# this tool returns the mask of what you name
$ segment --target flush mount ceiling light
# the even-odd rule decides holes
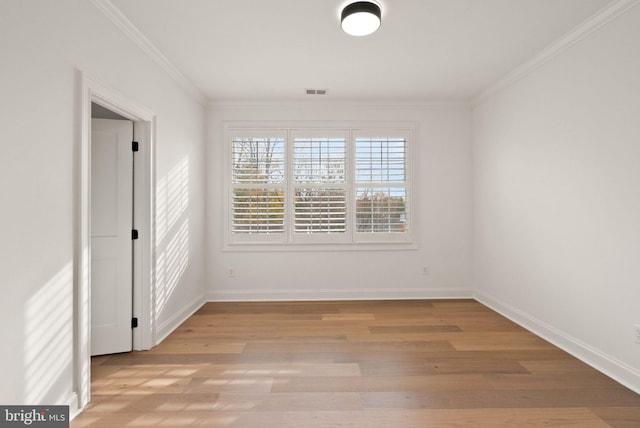
[[[381,9],[377,4],[369,1],[358,1],[348,5],[342,10],[341,17],[341,25],[343,30],[348,34],[355,36],[363,36],[368,35],[374,32],[380,27],[381,21]]]

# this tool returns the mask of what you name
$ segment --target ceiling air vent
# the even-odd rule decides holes
[[[307,95],[326,95],[328,91],[327,89],[307,89],[305,90]]]

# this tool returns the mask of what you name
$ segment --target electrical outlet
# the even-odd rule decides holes
[[[425,275],[429,275],[430,272],[429,267],[430,266],[423,266],[422,270],[422,274]]]
[[[634,325],[634,342],[640,344],[640,325]]]
[[[230,278],[234,278],[235,276],[235,270],[232,268],[228,268],[228,277]]]

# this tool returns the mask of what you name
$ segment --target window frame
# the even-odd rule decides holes
[[[225,195],[223,210],[223,232],[224,236],[223,251],[243,251],[334,250],[404,250],[417,248],[417,201],[415,187],[418,180],[411,164],[417,150],[417,128],[414,122],[384,122],[365,123],[343,122],[339,123],[331,122],[290,123],[284,122],[230,122],[224,123],[223,136],[223,191]],[[284,233],[253,233],[233,234],[232,227],[233,190],[237,187],[232,181],[233,167],[233,140],[242,136],[246,138],[280,138],[284,136],[285,146],[285,159],[284,186],[285,190]],[[296,233],[294,221],[295,210],[294,201],[295,189],[304,186],[294,180],[294,157],[295,137],[304,138],[331,138],[337,135],[345,136],[346,174],[346,183],[334,187],[344,187],[346,194],[346,231],[342,233]],[[406,179],[403,186],[405,193],[407,231],[402,233],[384,232],[356,232],[356,190],[358,186],[355,175],[355,147],[356,136],[374,138],[403,138],[405,142],[405,171]],[[333,183],[322,183],[318,187],[331,188]]]

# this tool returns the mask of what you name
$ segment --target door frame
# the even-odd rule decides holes
[[[155,310],[152,297],[155,286],[155,227],[154,223],[155,213],[155,152],[156,114],[136,105],[125,97],[78,71],[77,76],[80,97],[78,113],[78,144],[76,150],[75,208],[74,289],[74,387],[78,402],[78,412],[89,403],[91,396],[91,210],[91,102],[96,103],[132,121],[134,125],[134,140],[139,142],[139,151],[134,154],[134,210],[133,223],[141,236],[133,245],[133,316],[138,318],[138,328],[133,329],[132,345],[134,350],[150,349],[155,343]]]

